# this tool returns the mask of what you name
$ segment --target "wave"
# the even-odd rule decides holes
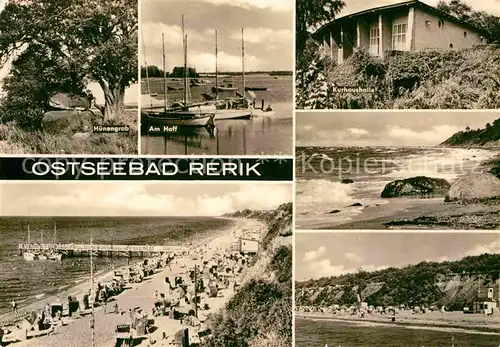
[[[355,202],[354,199],[353,194],[355,190],[354,186],[350,184],[343,184],[339,182],[334,182],[324,179],[312,179],[308,180],[298,180],[296,184],[296,196],[297,212],[303,212],[312,211],[323,214],[326,211],[344,207]]]
[[[445,179],[452,182],[462,175],[474,170],[480,166],[480,164],[491,157],[494,153],[483,150],[453,149],[441,149],[434,151],[424,153],[420,155],[411,155],[395,159],[393,161],[397,168],[384,175],[384,177],[395,179],[401,179],[419,176],[427,176]]]

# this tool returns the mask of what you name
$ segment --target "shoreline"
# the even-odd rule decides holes
[[[59,298],[64,298],[71,294],[82,292],[82,287],[87,285],[90,280],[90,274],[76,280],[71,284],[62,285],[52,291],[36,295],[23,301],[21,305],[18,305],[18,314],[14,315],[10,312],[0,314],[0,326],[15,324],[19,322],[25,314],[33,310],[43,309],[47,302],[54,302]],[[196,235],[191,235],[182,240],[176,242],[176,245],[184,243],[187,244],[191,243],[193,248],[198,248],[201,244],[208,243],[226,233],[233,227],[236,222],[236,218],[224,217],[215,217],[221,219],[232,220],[232,222],[221,230],[215,230],[204,232],[204,236],[200,237]],[[107,268],[100,271],[95,275],[95,281],[102,282],[111,277],[116,269],[120,269],[127,266],[126,263],[115,268]],[[130,266],[134,266],[148,257],[140,258],[136,257],[131,259]],[[44,296],[37,298],[40,295]],[[195,240],[199,241],[193,242]],[[60,290],[60,288],[65,288]]]
[[[121,324],[127,319],[128,315],[122,313],[140,306],[146,312],[150,312],[149,308],[154,306],[155,289],[162,291],[165,285],[164,276],[169,277],[184,274],[196,264],[200,267],[200,260],[226,252],[230,252],[230,247],[239,237],[248,233],[258,233],[262,238],[267,230],[266,224],[257,220],[242,218],[230,218],[235,220],[233,226],[220,231],[217,235],[210,235],[210,241],[201,240],[181,254],[176,256],[170,264],[155,271],[153,275],[146,277],[141,283],[128,283],[126,290],[112,298],[111,305],[115,302],[119,305],[121,314],[104,313],[102,306],[97,306],[95,310],[96,314],[96,347],[103,347],[114,346],[115,330],[116,325]],[[75,319],[63,316],[64,327],[56,327],[55,332],[48,336],[42,336],[16,342],[12,345],[23,347],[61,346],[88,347],[90,338],[89,321],[89,314]],[[140,342],[135,345],[148,345],[151,339],[157,341],[162,339],[161,335],[164,331],[171,338],[179,330],[185,327],[177,320],[172,320],[169,316],[154,317],[156,328],[154,332],[139,338]],[[228,288],[223,291],[223,297],[206,298],[210,307],[209,312],[200,309],[199,314],[200,321],[205,320],[208,315],[219,311],[232,296],[236,292]],[[251,267],[247,267],[237,277],[241,278]],[[188,308],[181,305],[179,309],[187,311]],[[157,346],[163,346],[157,342]]]
[[[416,230],[472,230],[495,230],[500,229],[500,213],[497,206],[493,204],[475,203],[464,204],[452,203],[445,203],[443,197],[421,199],[408,197],[383,199],[387,203],[381,204],[367,205],[351,213],[345,209],[340,210],[347,215],[344,220],[338,220],[327,221],[325,215],[315,221],[311,218],[299,219],[296,223],[297,229],[325,229],[334,230],[338,229],[393,230],[403,230],[407,229]],[[490,154],[478,160],[476,164],[463,173],[459,177],[471,171],[490,171],[493,166],[492,162],[498,158],[498,153],[493,152],[496,147],[460,147],[440,146],[435,148],[466,150],[482,150]],[[469,157],[464,157],[458,165],[466,166],[474,161],[476,154],[472,152]],[[378,195],[370,199],[380,199]],[[353,201],[358,200],[353,197]]]
[[[329,321],[342,322],[363,325],[403,328],[442,331],[484,335],[500,335],[499,317],[492,318],[492,322],[482,322],[478,321],[460,322],[452,319],[439,321],[435,318],[429,318],[424,315],[420,315],[416,318],[412,317],[396,315],[395,323],[388,320],[393,316],[380,316],[368,315],[364,318],[345,316],[346,317],[339,316],[315,314],[296,313],[296,319],[322,321]],[[446,318],[456,318],[454,317],[443,317]],[[444,315],[454,313],[444,313]]]

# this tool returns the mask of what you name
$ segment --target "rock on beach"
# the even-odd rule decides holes
[[[419,176],[415,177],[394,181],[387,184],[381,194],[381,198],[390,198],[410,196],[423,198],[428,197],[445,196],[451,186],[450,183],[443,179],[423,176]]]
[[[461,202],[474,201],[472,200],[500,197],[500,179],[489,173],[486,172],[482,173],[470,173],[458,179],[450,188],[445,198],[445,202],[453,202],[451,201]]]

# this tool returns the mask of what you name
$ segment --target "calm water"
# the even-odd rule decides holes
[[[417,147],[409,147],[403,148],[391,147],[299,147],[296,150],[296,186],[297,222],[302,225],[322,221],[341,224],[362,213],[365,207],[369,206],[387,204],[387,200],[381,199],[380,195],[385,185],[394,180],[422,176],[443,178],[452,183],[461,175],[471,170],[497,152],[475,149],[460,149]],[[353,179],[355,184],[341,184],[342,179]],[[360,202],[363,207],[345,208],[349,205]],[[342,211],[334,215],[326,213],[337,209]]]
[[[65,258],[60,262],[43,261],[37,260],[30,262],[25,261],[18,255],[17,245],[22,242],[26,242],[28,223],[30,226],[32,243],[40,242],[43,232],[44,242],[53,242],[53,224],[55,220],[57,226],[56,243],[88,243],[91,237],[95,244],[160,244],[173,245],[180,244],[182,240],[210,233],[230,223],[226,220],[201,217],[170,217],[166,218],[152,217],[137,218],[127,217],[82,217],[74,218],[68,217],[44,218],[5,217],[0,219],[0,235],[2,239],[0,246],[0,314],[7,312],[9,308],[9,304],[14,298],[21,306],[40,299],[45,295],[53,294],[75,284],[75,281],[89,276],[90,267],[89,258]],[[112,258],[100,257],[95,259],[97,271],[103,270],[128,263],[125,258]]]
[[[205,129],[201,129],[193,133],[182,135],[156,136],[143,135],[141,141],[141,152],[145,154],[201,154],[240,155],[244,154],[269,155],[292,155],[293,136],[292,121],[293,107],[292,80],[291,76],[251,76],[246,76],[246,85],[268,87],[267,91],[255,91],[256,99],[256,107],[260,107],[263,99],[266,106],[270,103],[275,111],[275,115],[254,117],[249,120],[222,120],[216,121],[216,133],[214,137]],[[211,94],[210,89],[215,83],[206,86],[192,87],[190,100],[201,100],[201,93],[207,93]],[[161,79],[152,79],[150,83],[151,93],[157,93],[160,105],[163,99]],[[182,100],[183,94],[182,90],[168,91],[168,101]],[[221,77],[218,82],[225,85],[226,81],[233,81],[238,87],[241,83],[239,78],[227,78]],[[182,82],[169,82],[169,86],[182,87]],[[147,93],[147,85],[144,81],[141,85],[142,93]],[[226,97],[221,92],[220,97]]]
[[[343,322],[329,321],[316,321],[309,319],[304,319],[298,318],[295,322],[295,347],[302,347],[340,347],[442,347],[498,347],[500,340],[499,335],[490,335],[450,332],[437,331],[421,329],[410,329],[401,327],[387,326],[371,326],[352,324]]]

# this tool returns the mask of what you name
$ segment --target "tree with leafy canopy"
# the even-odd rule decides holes
[[[486,39],[490,42],[500,42],[500,17],[495,16],[482,11],[476,11],[462,0],[440,0],[437,6],[438,9],[451,15],[461,20],[469,23],[485,31],[487,35]]]
[[[103,113],[105,120],[118,120],[123,111],[125,89],[137,80],[137,17],[137,0],[20,0],[8,3],[0,15],[0,65],[13,58],[13,66],[20,67],[19,60],[29,60],[33,63],[42,60],[58,68],[51,71],[62,80],[70,79],[72,81],[62,89],[71,92],[82,92],[81,83],[97,82],[103,90],[105,102]],[[23,78],[22,71],[13,72],[10,78]],[[20,88],[6,89],[7,94]]]
[[[296,0],[296,51],[298,55],[302,53],[306,46],[306,42],[310,35],[310,29],[330,21],[334,20],[336,15],[341,11],[345,4],[342,0]]]

